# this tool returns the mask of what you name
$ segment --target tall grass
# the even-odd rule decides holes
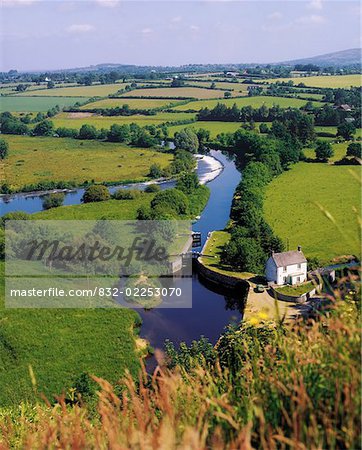
[[[64,395],[54,406],[43,402],[34,407],[25,405],[13,410],[2,411],[0,417],[2,448],[15,447],[36,449],[40,448],[153,449],[293,449],[360,449],[360,359],[359,292],[351,291],[351,280],[342,280],[344,289],[331,298],[329,309],[309,320],[301,319],[290,325],[261,322],[253,326],[246,323],[237,329],[230,330],[221,337],[215,350],[215,363],[198,358],[194,365],[185,370],[182,365],[172,370],[167,369],[164,357],[151,377],[143,369],[137,381],[128,376],[114,387],[105,380],[94,378],[99,387],[96,408],[92,399],[82,398],[75,393]]]

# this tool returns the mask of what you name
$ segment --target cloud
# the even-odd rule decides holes
[[[87,33],[92,31],[96,28],[93,25],[89,24],[72,24],[74,25],[70,25],[66,30],[68,33],[77,34]]]
[[[320,15],[310,15],[308,16],[303,16],[296,19],[295,22],[297,24],[307,25],[312,24],[321,24],[326,22],[326,18]]]
[[[190,30],[195,31],[199,31],[200,29],[200,27],[196,25],[191,25],[190,28]]]
[[[153,31],[153,29],[149,28],[145,28],[141,30],[141,33],[146,35],[152,33]]]
[[[121,0],[95,0],[97,4],[103,7],[113,8],[117,6],[121,3]]]
[[[173,17],[171,20],[171,23],[178,23],[182,21],[182,17],[180,16],[175,16],[177,17]]]
[[[307,7],[308,9],[319,10],[319,11],[323,9],[323,7],[322,0],[311,0],[310,3],[307,4]]]
[[[284,16],[281,13],[276,11],[276,12],[271,13],[268,17],[269,20],[279,20]]]

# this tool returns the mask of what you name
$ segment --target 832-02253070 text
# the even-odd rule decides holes
[[[38,289],[34,288],[26,289],[10,289],[10,296],[13,297],[80,297],[116,297],[122,295],[147,298],[147,297],[162,296],[173,297],[171,296],[181,297],[182,293],[182,288],[167,287],[126,287],[122,289],[115,287],[97,287],[97,286],[91,289],[67,289],[69,290],[54,287],[50,287],[45,289]]]

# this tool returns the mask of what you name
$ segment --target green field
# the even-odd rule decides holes
[[[64,206],[43,211],[32,215],[33,218],[40,220],[96,220],[104,218],[111,220],[115,219],[116,220],[135,220],[137,215],[138,208],[142,206],[148,206],[154,195],[145,193],[138,198],[133,200],[111,200],[98,203],[89,203],[78,205]]]
[[[86,86],[66,87],[62,87],[50,89],[39,89],[38,91],[34,90],[30,92],[26,91],[17,95],[20,96],[60,96],[69,97],[73,96],[82,97],[92,97],[97,96],[101,97],[116,93],[119,90],[125,87],[125,84],[120,83],[118,84],[112,84],[98,85]]]
[[[299,99],[279,97],[265,96],[252,96],[254,97],[233,98],[229,99],[196,101],[190,101],[188,104],[177,106],[173,109],[178,111],[197,110],[208,107],[210,109],[214,108],[218,103],[222,103],[230,107],[235,103],[239,108],[245,106],[250,106],[257,108],[265,104],[268,108],[274,105],[278,105],[283,108],[293,107],[294,108],[299,108],[305,105],[307,101]],[[323,104],[319,102],[312,102],[316,106],[322,106]]]
[[[210,137],[215,138],[218,134],[223,133],[233,133],[239,129],[242,124],[239,122],[229,122],[207,121],[198,121],[188,125],[180,125],[172,126],[168,127],[169,132],[169,136],[173,136],[177,132],[185,128],[190,128],[188,127],[194,128],[197,130],[200,128],[210,131]]]
[[[176,88],[166,87],[164,88],[137,89],[125,94],[126,96],[139,97],[185,97],[205,99],[223,97],[225,92],[217,90],[204,89],[195,87],[182,87]]]
[[[360,168],[355,166],[337,166],[320,163],[308,163],[300,162],[291,169],[275,179],[268,185],[265,206],[265,218],[275,231],[291,249],[301,245],[307,257],[318,257],[323,262],[328,262],[341,255],[360,255],[360,232],[358,221],[361,215],[360,194]]]
[[[94,141],[85,141],[61,138],[17,136],[3,135],[4,139],[9,143],[10,151],[5,163],[5,176],[7,183],[15,189],[19,189],[26,184],[37,183],[43,181],[74,181],[80,184],[87,180],[93,180],[97,182],[108,181],[121,181],[143,179],[147,176],[150,167],[154,162],[166,167],[172,158],[171,155],[147,149],[131,148],[119,144]]]
[[[330,88],[349,88],[352,86],[361,86],[361,75],[357,74],[352,75],[332,76],[317,76],[303,77],[283,78],[279,78],[271,80],[267,80],[268,83],[273,83],[278,81],[283,82],[293,81],[295,85],[303,83],[307,86],[313,87]]]
[[[315,126],[315,132],[318,133],[324,132],[327,133],[334,134],[336,137],[337,133],[337,127],[335,126]],[[356,138],[361,139],[362,137],[362,128],[357,128],[356,133],[354,136]]]
[[[2,112],[6,111],[13,112],[45,112],[57,105],[60,107],[69,106],[73,105],[77,102],[84,101],[88,99],[86,98],[81,99],[77,97],[31,97],[9,96],[0,97],[0,111]]]
[[[193,120],[196,114],[180,113],[160,113],[153,115],[110,116],[86,115],[88,113],[62,113],[51,119],[55,127],[64,127],[78,129],[84,124],[94,125],[98,129],[104,128],[109,129],[112,124],[120,124],[118,125],[136,123],[140,126],[153,125],[158,125],[167,122],[171,122],[181,120]]]
[[[163,108],[175,106],[183,101],[174,100],[174,101],[158,99],[133,99],[113,98],[111,99],[109,98],[86,104],[79,109],[108,108],[120,107],[126,104],[132,109],[144,109]]]

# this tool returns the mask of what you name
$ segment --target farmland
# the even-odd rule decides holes
[[[142,109],[165,108],[175,106],[183,101],[172,100],[152,99],[118,98],[106,98],[108,99],[99,100],[95,102],[90,103],[80,108],[81,109],[110,108],[121,107],[126,104],[132,109]]]
[[[116,93],[120,89],[124,88],[125,84],[118,83],[120,84],[110,84],[100,85],[84,86],[68,87],[64,87],[49,89],[45,89],[33,90],[29,92],[27,91],[16,95],[21,97],[34,96],[50,96],[69,97],[73,96],[78,97],[93,97],[97,96],[101,97]]]
[[[46,111],[53,107],[57,105],[60,107],[71,106],[78,102],[88,100],[87,98],[69,97],[55,97],[51,96],[45,97],[31,97],[9,96],[0,97],[0,108],[1,112],[5,111],[14,112],[39,112]]]
[[[358,221],[361,215],[360,196],[360,168],[353,166],[337,166],[320,163],[307,163],[301,162],[277,178],[268,186],[265,204],[265,217],[268,222],[285,243],[289,242],[289,248],[293,249],[301,244],[307,257],[317,257],[323,262],[328,262],[341,255],[353,254],[358,255],[360,251],[359,230]]]
[[[207,89],[200,88],[194,87],[177,87],[173,88],[169,87],[163,88],[153,88],[137,89],[123,95],[135,97],[170,97],[176,98],[181,97],[205,99],[214,98],[221,98],[225,95],[223,91]]]
[[[223,133],[232,133],[236,131],[240,128],[241,124],[240,122],[228,122],[206,121],[198,121],[192,124],[184,125],[177,125],[168,127],[169,132],[169,136],[173,136],[177,132],[185,128],[189,127],[197,129],[202,128],[209,131],[211,138],[215,138],[218,134]]]
[[[89,116],[82,114],[84,113],[74,114],[62,113],[51,119],[55,127],[63,127],[79,129],[84,124],[94,125],[98,129],[104,128],[109,129],[111,125],[117,123],[118,125],[136,123],[140,126],[153,125],[158,125],[167,122],[171,122],[181,120],[191,120],[195,118],[195,114],[181,113],[160,113],[153,115],[111,116],[105,116],[93,115]]]
[[[267,81],[268,83],[293,81],[295,85],[303,83],[307,86],[311,87],[330,88],[349,88],[352,86],[361,86],[361,75],[357,74],[353,75],[329,76],[313,76],[305,77],[283,78],[279,78]]]
[[[199,110],[206,107],[210,109],[214,108],[218,103],[222,103],[230,107],[235,103],[239,108],[245,106],[250,106],[257,108],[263,105],[270,107],[274,105],[278,105],[283,108],[293,107],[296,108],[300,108],[306,104],[306,100],[291,98],[264,96],[254,96],[252,97],[234,98],[228,99],[196,101],[190,101],[188,104],[177,106],[173,109],[178,111]],[[324,103],[317,102],[313,102],[313,106],[322,106]]]
[[[148,175],[150,164],[157,163],[164,167],[168,165],[173,156],[152,150],[133,148],[118,144],[93,141],[82,141],[74,139],[39,137],[41,138],[32,137],[4,135],[5,140],[9,143],[10,151],[5,164],[5,172],[7,183],[15,189],[20,189],[23,185],[47,181],[73,181],[80,184],[87,180],[95,180],[95,182],[137,180],[143,179]]]

